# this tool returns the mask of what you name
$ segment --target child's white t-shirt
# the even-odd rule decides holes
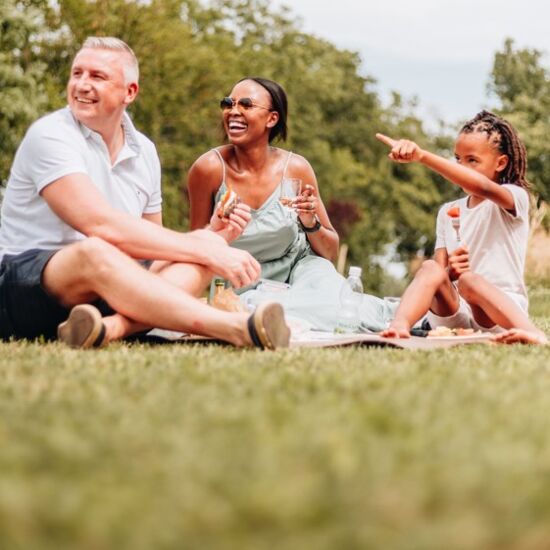
[[[446,248],[448,255],[461,245],[468,244],[470,269],[483,277],[511,297],[527,312],[528,300],[524,280],[524,269],[529,229],[529,197],[525,189],[513,184],[502,184],[514,196],[515,214],[510,213],[487,199],[472,208],[468,207],[468,197],[444,204],[440,209],[437,217],[435,249]],[[460,207],[460,242],[458,242],[456,232],[452,225],[451,217],[447,213],[452,206]]]

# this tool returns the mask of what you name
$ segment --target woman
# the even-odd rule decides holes
[[[195,229],[210,224],[210,228],[221,233],[236,247],[248,250],[262,265],[262,278],[288,283],[292,286],[282,300],[287,315],[307,320],[316,329],[333,330],[336,325],[340,303],[339,294],[344,279],[335,269],[331,262],[337,257],[339,238],[331,223],[320,195],[314,171],[309,163],[304,157],[270,145],[277,138],[285,140],[287,131],[287,97],[281,86],[270,80],[255,77],[242,79],[235,85],[230,95],[222,100],[223,126],[229,143],[202,155],[191,167],[188,178],[188,186],[191,210],[191,227]],[[375,330],[384,328],[385,309],[384,301],[365,294],[360,312],[363,325]],[[226,219],[219,216],[219,201],[229,186],[242,201]],[[303,183],[298,195],[291,188],[293,179],[299,179]],[[241,297],[244,301],[257,298],[250,288]],[[280,198],[294,198],[290,209]]]

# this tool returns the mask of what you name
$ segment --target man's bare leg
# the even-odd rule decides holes
[[[405,291],[395,315],[388,328],[380,334],[385,337],[394,337],[405,338],[410,337],[410,330],[413,325],[417,321],[430,310],[439,316],[451,316],[459,309],[459,297],[449,278],[446,270],[433,260],[427,260],[422,265]]]
[[[509,343],[520,341],[520,337],[524,337],[525,343],[545,343],[546,337],[544,333],[536,327],[525,313],[511,298],[480,275],[472,272],[466,272],[460,278],[458,284],[459,293],[470,304],[474,318],[478,324],[483,327],[490,328],[497,325],[505,329],[519,329],[509,334]]]
[[[121,315],[145,327],[153,326],[165,329],[212,336],[240,346],[251,345],[250,333],[247,327],[248,314],[244,313],[229,313],[212,308],[154,273],[150,273],[112,245],[100,239],[92,237],[61,250],[52,257],[43,273],[44,288],[66,306],[90,302],[101,296]],[[119,334],[115,325],[120,319],[113,320],[111,316],[104,319],[107,340],[112,340]]]
[[[195,264],[189,264],[175,263],[160,261],[154,261],[149,271],[157,275],[178,289],[182,290],[190,296],[199,297],[208,286],[212,278],[212,273],[202,266]],[[112,340],[120,339],[135,333],[146,331],[156,327],[143,325],[119,313],[103,318],[104,325],[109,326],[109,339]]]

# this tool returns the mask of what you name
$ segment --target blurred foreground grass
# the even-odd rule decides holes
[[[10,343],[0,345],[0,548],[110,548],[290,549],[361,548],[519,548],[550,548],[550,348],[475,346],[425,352],[372,349],[302,350],[265,353],[221,347],[114,345],[99,351],[77,352],[56,344]],[[550,333],[550,288],[538,287],[531,290],[531,311],[538,324]]]

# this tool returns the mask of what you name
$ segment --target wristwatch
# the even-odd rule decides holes
[[[315,217],[315,223],[312,227],[308,227],[304,225],[300,218],[298,218],[299,223],[303,231],[307,233],[313,233],[319,231],[322,226],[320,221],[317,215]]]

